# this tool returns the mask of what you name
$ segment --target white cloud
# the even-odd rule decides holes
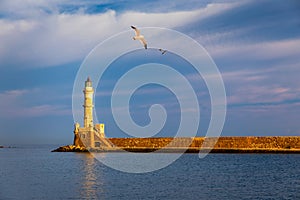
[[[2,62],[2,67],[12,66],[25,67],[39,67],[60,65],[66,63],[82,60],[93,47],[111,35],[125,30],[129,30],[130,25],[144,26],[142,27],[151,26],[173,28],[187,24],[197,20],[200,20],[212,15],[230,8],[236,5],[235,3],[230,4],[211,4],[204,8],[191,11],[178,11],[166,13],[148,13],[127,11],[119,15],[114,10],[109,10],[104,13],[90,15],[82,13],[70,14],[60,14],[56,12],[56,5],[49,5],[48,1],[38,1],[34,3],[28,0],[24,3],[20,3],[20,9],[15,1],[12,7],[16,7],[17,11],[23,12],[27,7],[31,14],[31,10],[48,9],[52,9],[50,14],[33,13],[36,17],[17,19],[16,20],[4,19],[0,19],[0,39],[1,43],[0,50],[0,58]],[[6,7],[13,2],[5,1]]]
[[[18,89],[20,90],[13,90],[5,91],[4,93],[0,93],[0,95],[1,99],[7,97],[11,98],[15,98],[23,95],[29,92],[28,90],[24,90]]]
[[[71,115],[71,110],[62,105],[51,105],[47,104],[33,105],[27,105],[25,101],[29,98],[29,99],[34,97],[35,95],[39,90],[40,89],[33,89],[31,90],[10,90],[0,93],[0,109],[1,111],[0,118],[11,119],[9,118],[24,117],[34,117],[54,115]]]
[[[40,105],[29,107],[24,108],[16,113],[15,114],[20,116],[35,117],[43,116],[56,115],[54,116],[61,115],[70,115],[72,114],[71,110],[66,108],[66,106],[58,105],[54,105],[42,104],[44,105]]]
[[[260,41],[249,43],[250,42],[234,41],[224,41],[229,33],[231,38],[236,33],[232,32],[211,36],[212,40],[216,37],[223,42],[217,43],[207,43],[206,47],[217,63],[219,68],[223,70],[222,75],[228,93],[228,104],[243,105],[253,104],[257,108],[261,107],[265,103],[274,103],[273,107],[277,107],[284,106],[281,104],[290,104],[291,101],[300,99],[299,80],[298,76],[299,72],[300,50],[300,39],[298,38],[273,41]],[[208,42],[210,36],[206,37]],[[271,105],[267,107],[271,109]],[[241,31],[245,30],[237,30]]]
[[[260,104],[273,104],[281,106],[281,105],[286,103],[289,104],[295,100],[300,99],[300,90],[290,87],[284,87],[280,85],[275,83],[273,84],[267,84],[263,85],[263,84],[258,83],[256,84],[247,84],[249,85],[243,84],[243,85],[239,87],[231,88],[230,94],[228,94],[228,103],[234,105],[241,105],[245,104],[246,105],[251,104],[256,105],[256,103],[258,108]]]
[[[1,0],[0,12],[13,15],[15,17],[32,17],[39,16],[42,14],[44,14],[45,10],[50,10],[48,9],[54,10],[54,2],[57,0],[52,1],[42,0]]]
[[[253,67],[251,70],[250,68],[231,71],[223,72],[222,75],[225,84],[225,88],[227,92],[227,100],[229,105],[236,105],[240,106],[255,105],[256,110],[261,107],[265,107],[268,105],[268,108],[275,107],[281,107],[285,104],[291,104],[291,102],[296,101],[300,99],[300,90],[297,84],[286,84],[286,77],[282,80],[278,79],[274,80],[275,79],[273,73],[278,73],[278,68],[267,68]],[[295,79],[288,75],[286,76],[289,77],[288,83],[293,83],[293,82],[297,83],[298,79]],[[192,76],[189,78],[193,78],[193,74]],[[214,78],[213,76],[210,78]],[[265,111],[266,109],[262,109]]]
[[[300,49],[299,47],[300,43],[300,39],[287,39],[289,40],[271,41],[255,43],[236,43],[226,44],[222,43],[220,46],[215,45],[211,47],[207,47],[214,58],[227,58],[238,59],[248,61],[270,60],[294,58],[300,55]]]

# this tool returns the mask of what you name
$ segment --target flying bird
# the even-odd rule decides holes
[[[133,40],[140,40],[140,41],[143,45],[146,50],[147,48],[147,43],[143,35],[140,34],[140,30],[133,26],[130,27],[135,30],[135,37],[134,35]]]
[[[166,53],[168,51],[163,49],[157,49],[162,52],[162,55]]]

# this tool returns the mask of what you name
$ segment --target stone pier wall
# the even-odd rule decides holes
[[[211,138],[207,138],[205,144],[209,144],[214,142],[217,138],[217,143],[215,144],[214,149],[300,149],[300,136],[283,137],[277,136],[279,137],[229,137]],[[195,138],[134,138],[109,138],[110,141],[117,146],[123,148],[160,148],[164,147],[169,144],[169,147],[184,147],[191,142],[190,148],[199,148],[202,146],[204,139],[203,137],[197,137]]]

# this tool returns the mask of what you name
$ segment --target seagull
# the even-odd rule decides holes
[[[142,44],[143,44],[145,49],[147,49],[147,43],[143,35],[140,34],[140,30],[133,26],[130,27],[135,30],[135,34],[136,34],[133,38],[133,40],[140,40]]]
[[[161,54],[165,54],[167,51],[168,50],[161,49],[157,49],[163,53]]]

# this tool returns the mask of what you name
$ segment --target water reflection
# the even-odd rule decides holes
[[[100,171],[100,165],[98,161],[89,153],[85,153],[87,154],[81,154],[83,155],[82,160],[83,158],[82,173],[82,182],[80,194],[80,199],[104,199],[103,194],[104,194],[103,189],[103,182]]]

